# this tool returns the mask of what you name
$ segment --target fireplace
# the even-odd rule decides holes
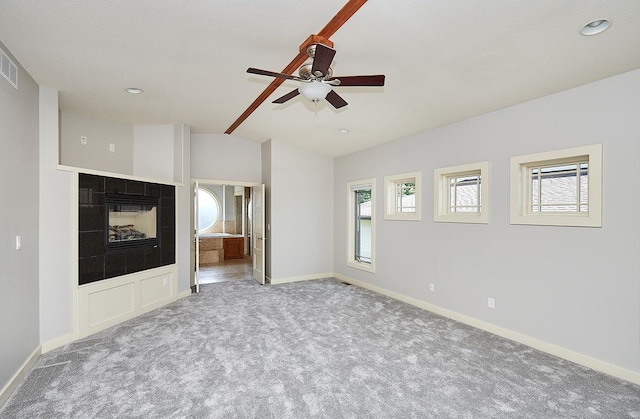
[[[79,177],[78,262],[78,285],[86,284],[175,263],[175,186],[80,173]]]
[[[141,248],[156,247],[160,244],[161,229],[159,224],[160,216],[159,197],[147,197],[138,195],[106,194],[106,224],[105,228],[106,254]]]

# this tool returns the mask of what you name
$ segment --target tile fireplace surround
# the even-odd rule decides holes
[[[175,263],[175,186],[86,174],[80,173],[79,178],[79,217],[78,221],[79,241],[79,285],[85,284]],[[137,249],[130,249],[114,252],[107,252],[106,194],[116,194],[159,198],[159,242],[157,246]]]

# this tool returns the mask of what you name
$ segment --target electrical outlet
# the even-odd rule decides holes
[[[165,276],[163,279],[163,286],[167,286],[168,282],[168,280]]]
[[[81,136],[80,139],[82,145],[87,145],[87,137],[85,136]]]
[[[434,283],[430,283],[429,286],[429,288],[431,292],[435,292],[435,287]]]
[[[495,309],[495,299],[490,297],[488,299],[488,307],[492,309]]]
[[[115,145],[114,143],[110,143],[109,146],[109,151],[111,152],[115,152]]]

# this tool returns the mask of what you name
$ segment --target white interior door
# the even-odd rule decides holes
[[[265,184],[252,187],[252,208],[253,218],[252,222],[253,270],[253,278],[261,284],[265,284],[265,244],[266,240],[265,229]]]
[[[195,292],[199,293],[200,289],[199,266],[199,247],[200,243],[199,234],[199,222],[198,201],[198,197],[199,183],[197,180],[194,185],[193,194],[194,211],[193,218],[194,231],[193,232],[193,238],[195,246],[195,255],[194,280]]]

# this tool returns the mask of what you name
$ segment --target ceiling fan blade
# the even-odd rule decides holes
[[[327,94],[326,99],[334,108],[338,109],[343,107],[347,105],[348,103],[340,96],[333,90],[332,90]]]
[[[277,78],[292,80],[299,80],[301,79],[295,76],[265,70],[253,68],[248,68],[247,73],[255,74],[274,77]]]
[[[277,99],[272,102],[273,103],[281,104],[299,95],[300,94],[298,89],[296,89]]]
[[[385,79],[385,75],[362,75],[358,76],[343,76],[333,77],[327,81],[339,80],[340,82],[339,86],[384,86]]]
[[[311,72],[314,76],[318,76],[317,71],[321,73],[319,76],[325,76],[329,69],[331,63],[337,51],[322,44],[316,44],[315,53]]]
[[[350,19],[368,0],[348,0],[347,2],[329,22],[320,30],[317,35],[328,39]],[[284,79],[276,78],[270,84],[229,127],[224,134],[230,134],[252,114],[258,106],[262,103],[283,83]],[[289,63],[282,72],[291,74],[306,61],[308,57],[305,52],[299,52],[297,56]]]

